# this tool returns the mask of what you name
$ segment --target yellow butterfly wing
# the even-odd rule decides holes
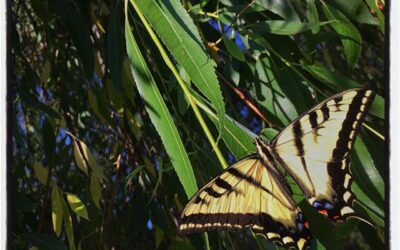
[[[307,196],[310,204],[333,220],[341,220],[355,215],[352,205],[354,196],[350,188],[352,178],[350,170],[350,161],[348,157],[360,128],[374,97],[374,93],[370,90],[360,89],[352,89],[331,97],[302,115],[294,121],[270,143],[274,156],[292,176]]]
[[[291,197],[288,190],[280,176],[273,167],[267,166],[260,161],[257,155],[251,155],[228,168],[220,175],[216,177],[194,195],[186,206],[181,215],[179,228],[182,234],[208,231],[218,229],[233,229],[252,228],[255,232],[263,235],[270,240],[280,242],[287,247],[292,247],[296,249],[305,249],[309,244],[309,240],[311,236],[302,213]]]

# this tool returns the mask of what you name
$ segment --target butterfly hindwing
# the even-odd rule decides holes
[[[354,197],[349,186],[352,180],[350,169],[349,155],[359,130],[374,97],[374,93],[370,90],[360,89],[352,89],[333,96],[302,115],[293,122],[272,141],[271,146],[274,156],[291,175],[305,193],[311,205],[334,220],[341,220],[354,215],[354,211],[351,207]]]
[[[271,240],[280,242],[287,247],[292,247],[296,249],[305,249],[309,244],[310,235],[304,218],[300,210],[293,200],[279,177],[273,168],[269,168],[263,163],[259,159],[258,155],[252,155],[238,162],[227,169],[220,175],[216,177],[194,195],[182,213],[179,228],[182,233],[202,232],[217,229],[240,229],[250,227],[257,233],[261,234]]]

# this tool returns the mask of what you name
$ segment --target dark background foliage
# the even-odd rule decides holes
[[[384,218],[385,182],[385,99],[384,70],[385,66],[384,1],[364,0],[279,0],[273,1],[197,0],[133,0],[128,3],[116,0],[32,0],[28,1],[14,0],[12,6],[12,62],[13,148],[11,209],[9,213],[10,235],[9,247],[13,249],[194,249],[278,248],[250,231],[210,233],[185,237],[177,233],[177,218],[192,194],[229,164],[255,150],[251,139],[260,134],[267,141],[300,114],[331,95],[350,88],[365,87],[375,90],[377,95],[352,153],[354,181],[352,188],[358,199],[355,208],[358,213],[373,223],[373,227],[356,219],[334,225],[308,207],[297,187],[288,180],[295,193],[294,197],[309,218],[313,235],[313,249],[342,248],[382,249],[385,244]]]

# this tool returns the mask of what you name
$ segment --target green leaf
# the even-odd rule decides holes
[[[352,20],[357,22],[366,24],[377,25],[378,23],[372,14],[371,15],[370,9],[367,4],[369,0],[365,1],[361,0],[354,0],[350,1],[346,0],[335,0],[329,2],[336,8],[342,12],[348,18]],[[374,4],[376,7],[376,1],[373,0],[369,2],[375,2]]]
[[[84,156],[84,154],[81,148],[80,149],[80,144],[78,140],[75,140],[75,138],[73,138],[73,143],[74,157],[77,165],[79,169],[81,169],[87,176],[88,174],[88,166],[87,161]]]
[[[270,141],[280,132],[272,128],[266,128],[261,131],[261,135],[265,137],[265,138],[269,140],[266,141]]]
[[[236,44],[234,41],[224,36],[223,39],[225,46],[230,55],[240,61],[245,62],[245,58],[244,54]]]
[[[140,2],[138,6],[144,15],[176,60],[186,71],[190,78],[202,93],[210,100],[220,119],[220,128],[222,125],[225,112],[224,102],[215,71],[216,64],[207,54],[199,35],[196,27],[188,14],[179,1],[175,0],[168,1],[164,0],[160,1],[149,0]]]
[[[74,240],[74,236],[72,220],[69,210],[69,209],[64,199],[62,197],[61,199],[63,212],[64,222],[64,228],[66,232],[69,243],[69,248],[70,250],[74,250],[76,249]]]
[[[63,243],[63,242],[44,234],[33,232],[29,233],[25,233],[20,235],[22,239],[23,239],[29,242],[34,246],[41,250],[67,250],[67,248]]]
[[[126,190],[128,185],[131,180],[131,178],[133,178],[142,171],[145,167],[145,165],[144,165],[136,167],[131,173],[127,174],[129,175],[125,178],[126,185],[125,183],[125,190]]]
[[[371,9],[375,12],[379,23],[380,31],[383,33],[385,33],[385,17],[381,10],[377,7],[378,1],[374,0],[367,0],[364,2],[366,2],[370,9]]]
[[[107,181],[108,181],[106,177],[103,172],[103,168],[97,163],[92,153],[85,143],[70,133],[69,133],[73,138],[74,152],[74,156],[78,166],[81,170],[85,172],[86,175],[88,175],[88,168],[90,167],[94,174],[101,178],[102,180]]]
[[[330,24],[335,30],[339,36],[342,42],[346,56],[348,65],[353,68],[357,62],[360,56],[362,47],[362,40],[361,35],[356,27],[348,20],[346,16],[341,13],[340,11],[324,2],[322,2],[323,9],[327,19],[332,21]]]
[[[379,118],[384,119],[385,119],[385,101],[382,96],[378,95],[376,95],[374,100],[370,108],[369,113]]]
[[[89,31],[89,26],[86,21],[81,15],[77,9],[74,1],[62,0],[55,1],[57,14],[62,18],[65,27],[68,31],[77,49],[79,55],[81,59],[88,79],[91,80],[93,76],[94,66],[94,53]]]
[[[81,217],[85,218],[85,219],[89,220],[87,210],[85,205],[79,198],[79,197],[73,194],[69,193],[67,193],[67,200],[72,211]]]
[[[384,205],[385,192],[384,189],[385,188],[383,179],[380,175],[370,154],[364,143],[360,137],[358,137],[355,142],[354,147],[355,152],[352,156],[352,161],[353,165],[352,170],[355,178],[362,188],[367,191],[368,195],[375,201],[375,203],[383,207]]]
[[[48,176],[49,172],[49,170],[42,165],[42,164],[38,162],[34,162],[33,166],[34,170],[35,176],[39,181],[41,184],[46,185],[47,185]]]
[[[381,208],[363,191],[357,183],[358,182],[353,182],[351,188],[357,198],[355,203],[354,204],[355,209],[356,207],[356,211],[364,211],[368,216],[376,225],[380,225],[383,226],[384,224],[384,220],[385,214],[382,208]]]
[[[297,14],[292,5],[292,2],[289,0],[276,0],[272,1],[268,0],[256,0],[255,2],[256,4],[254,5],[258,5],[263,7],[267,10],[272,12],[280,16],[285,19],[290,21],[294,21],[299,20],[299,18]]]
[[[312,74],[316,79],[327,84],[332,89],[337,90],[335,91],[340,91],[352,88],[357,88],[361,87],[361,85],[347,78],[342,75],[335,72],[329,70],[325,67],[320,65],[302,65],[302,67]]]
[[[52,190],[51,201],[52,215],[52,219],[53,229],[57,236],[58,237],[60,236],[62,223],[63,221],[63,210],[61,196],[60,192],[57,185],[53,183]]]
[[[140,50],[137,45],[129,26],[129,21],[126,19],[125,30],[125,36],[128,56],[131,61],[131,67],[132,73],[135,79],[138,90],[146,106],[146,109],[154,126],[159,134],[172,163],[188,197],[190,197],[197,191],[197,186],[192,167],[189,160],[177,129],[172,119],[168,109],[154,80],[147,66]],[[146,0],[143,4],[150,2]]]
[[[120,18],[122,14],[122,10],[120,7],[121,0],[116,0],[118,1],[114,1],[114,5],[113,10],[110,17],[108,25],[107,38],[107,51],[108,63],[112,79],[112,83],[114,88],[118,91],[122,91],[122,85],[121,81],[122,73],[122,63],[123,59],[122,52],[122,45],[121,26],[121,22]]]
[[[319,32],[320,28],[320,23],[317,9],[315,4],[315,0],[307,0],[307,19],[311,27],[311,30],[313,34],[317,34]]]
[[[291,21],[273,20],[269,20],[271,21],[266,21],[260,22],[246,26],[246,27],[250,27],[261,34],[265,33],[266,32],[273,34],[280,35],[293,35],[309,30],[313,27],[310,23],[303,23],[299,21]],[[329,22],[320,22],[322,23],[318,23],[318,26],[327,24]]]
[[[96,175],[92,174],[90,178],[90,191],[92,199],[97,208],[101,209],[100,204],[101,197],[102,195],[101,191],[102,191],[101,185],[99,179]]]

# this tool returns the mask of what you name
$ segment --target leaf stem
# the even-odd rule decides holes
[[[206,124],[206,123],[199,110],[196,103],[191,94],[187,86],[180,76],[174,65],[161,43],[157,36],[150,26],[150,25],[145,18],[141,12],[137,4],[134,0],[130,0],[130,1],[139,17],[152,39],[159,50],[165,62],[172,72],[177,80],[184,93],[188,99],[197,118],[208,139],[220,162],[225,169],[228,165],[221,152],[209,129]]]

